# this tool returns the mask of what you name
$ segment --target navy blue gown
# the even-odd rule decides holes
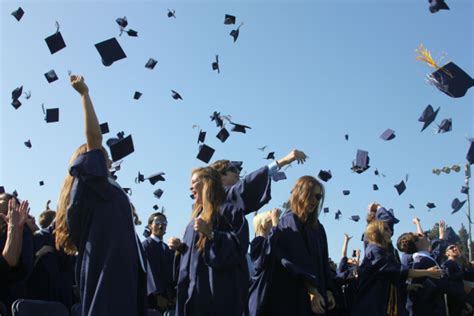
[[[176,295],[174,290],[173,275],[174,253],[168,246],[167,244],[162,241],[158,243],[153,238],[149,237],[142,242],[145,253],[148,260],[156,289],[156,293],[161,295],[169,299],[174,299]]]
[[[144,263],[146,259],[142,256],[141,244],[137,238],[133,222],[132,211],[127,194],[109,178],[104,156],[102,150],[93,150],[79,156],[70,168],[70,174],[75,178],[70,198],[71,203],[67,213],[67,218],[70,235],[78,250],[76,269],[76,281],[79,286],[82,305],[82,315],[117,315],[132,316],[145,314],[146,292],[146,272]]]

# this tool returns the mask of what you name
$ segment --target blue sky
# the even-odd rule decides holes
[[[107,1],[1,2],[0,32],[1,90],[1,129],[0,183],[9,191],[17,190],[21,198],[30,200],[33,215],[39,215],[48,199],[56,203],[70,155],[84,141],[83,118],[79,95],[68,85],[67,70],[84,75],[100,121],[109,123],[111,131],[105,139],[120,131],[133,135],[136,151],[123,162],[118,181],[133,190],[132,200],[145,223],[155,203],[165,207],[169,223],[167,236],[181,236],[190,217],[189,179],[191,170],[204,164],[196,159],[198,130],[191,127],[196,124],[208,133],[206,143],[217,150],[212,161],[224,158],[244,161],[244,170],[249,172],[268,163],[257,148],[266,145],[280,157],[295,148],[303,150],[311,157],[303,167],[295,165],[287,171],[288,180],[272,184],[272,202],[264,210],[283,204],[297,178],[307,174],[316,176],[320,169],[330,169],[334,176],[326,185],[326,204],[332,212],[320,218],[327,229],[331,256],[339,261],[343,232],[355,235],[349,249],[360,247],[359,237],[365,226],[365,220],[355,223],[348,219],[352,214],[365,218],[367,204],[374,200],[393,209],[401,222],[396,228],[395,237],[414,228],[410,220],[417,215],[426,229],[442,218],[457,229],[464,220],[466,208],[450,216],[452,198],[465,199],[459,192],[464,180],[463,172],[434,176],[431,168],[464,164],[468,145],[466,138],[473,136],[473,89],[460,99],[450,98],[425,83],[425,75],[433,70],[415,59],[415,50],[421,42],[438,58],[443,54],[474,76],[473,49],[474,4],[468,0],[448,1],[451,10],[430,14],[427,1],[205,1],[141,2]],[[234,132],[224,145],[215,136],[219,130],[209,118],[213,111],[231,115],[233,120],[253,127],[246,135]],[[436,135],[432,126],[420,134],[422,124],[416,120],[428,104],[441,108],[437,120],[453,118],[453,132]],[[116,36],[128,57],[108,67],[103,66],[94,44]],[[55,32],[55,21],[59,22],[67,47],[52,56],[43,39]],[[349,169],[358,149],[369,151],[371,169],[359,175]],[[23,106],[16,111],[10,104],[11,90],[20,85],[32,92],[31,100],[22,99]],[[138,170],[147,175],[163,170],[167,180],[152,186],[148,183],[134,184]],[[222,24],[226,13],[237,15],[237,24],[244,22],[236,44],[229,35],[232,26]],[[127,16],[130,28],[138,31],[139,37],[119,36],[115,18]],[[41,103],[47,108],[60,107],[60,123],[46,124],[43,119]],[[407,173],[409,177],[405,193],[399,197],[393,186],[404,178]],[[378,137],[387,127],[396,130],[396,138],[388,143]],[[55,69],[60,79],[49,85],[42,74]],[[20,23],[9,14],[19,6],[26,11]],[[211,65],[215,54],[219,54],[221,73],[212,72]],[[143,67],[150,56],[159,61],[153,72]],[[160,201],[154,198],[152,192],[159,187],[165,191]],[[169,89],[177,90],[185,100],[174,101]],[[167,19],[167,8],[176,10],[177,19]],[[339,209],[343,212],[342,220],[335,222],[333,213]],[[434,202],[438,207],[428,213],[426,202]],[[140,100],[132,100],[135,90],[144,93]],[[22,144],[29,138],[34,146],[29,150]],[[385,174],[385,178],[374,176],[375,167]],[[341,195],[344,189],[352,190],[349,196]],[[416,210],[408,210],[408,203],[415,204]],[[381,190],[371,191],[375,182]],[[343,137],[346,133],[351,136],[347,143]],[[37,185],[43,179],[46,186]]]

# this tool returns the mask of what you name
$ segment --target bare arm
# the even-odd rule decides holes
[[[352,237],[345,233],[344,236],[344,240],[342,250],[342,258],[347,257],[347,250],[349,241]]]
[[[8,215],[6,216],[2,214],[2,218],[7,222],[7,237],[4,249],[3,248],[2,255],[3,257],[10,267],[14,267],[18,264],[21,254],[22,247],[23,229],[25,222],[27,218],[28,206],[28,201],[23,201],[19,207],[16,203],[15,199],[10,199],[9,204],[9,208]]]
[[[286,165],[290,164],[296,160],[299,164],[303,164],[306,160],[307,157],[305,153],[301,151],[297,150],[293,150],[286,156],[276,161],[279,168],[281,168]]]
[[[420,219],[416,217],[411,221],[415,224],[416,227],[416,230],[417,234],[422,235],[424,235],[424,232],[421,226]]]

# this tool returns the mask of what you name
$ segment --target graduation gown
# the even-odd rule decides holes
[[[344,310],[343,315],[350,315],[355,294],[357,280],[354,275],[356,267],[348,265],[348,257],[342,257],[337,270],[335,278],[335,282],[337,286],[341,289],[343,302],[342,303]]]
[[[141,249],[141,244],[137,239],[133,222],[131,205],[125,192],[109,178],[104,156],[102,150],[93,150],[79,156],[70,168],[70,174],[75,178],[70,198],[70,205],[67,211],[67,218],[70,235],[78,250],[76,269],[76,279],[79,289],[82,305],[82,315],[117,315],[132,316],[145,314],[146,286],[145,260],[142,256]]]
[[[248,223],[245,219],[242,206],[226,200],[221,207],[213,226],[214,238],[206,241],[205,247],[201,253],[195,245],[200,235],[193,230],[194,218],[187,226],[179,253],[176,257],[178,264],[177,297],[176,316],[198,316],[243,315],[247,310],[248,276],[248,270],[246,257],[249,241]]]
[[[460,315],[465,303],[465,301],[468,297],[464,291],[465,270],[456,261],[452,260],[448,260],[442,265],[447,274],[449,280],[450,286],[447,292],[448,296],[449,315]]]
[[[269,278],[254,286],[253,292],[266,294],[260,295],[255,299],[251,299],[251,308],[257,310],[259,315],[313,315],[311,310],[310,299],[306,285],[307,282],[317,289],[326,300],[326,291],[332,289],[331,277],[328,260],[327,238],[323,225],[318,221],[315,227],[304,225],[290,209],[283,215],[275,232],[278,237],[270,251],[273,262],[267,270]],[[268,253],[269,248],[260,251],[264,254]],[[265,245],[272,245],[271,241]]]
[[[174,252],[169,248],[167,244],[162,241],[158,242],[149,236],[142,243],[145,254],[150,265],[150,269],[153,276],[154,283],[156,287],[156,293],[161,295],[169,299],[173,299],[176,295],[175,294],[173,279]]]
[[[366,248],[364,258],[359,268],[359,275],[357,288],[351,315],[356,316],[371,315],[375,316],[384,315],[388,315],[389,305],[391,310],[398,309],[396,297],[398,296],[397,287],[406,281],[408,274],[408,268],[402,265],[396,260],[391,251],[374,244],[369,243]]]

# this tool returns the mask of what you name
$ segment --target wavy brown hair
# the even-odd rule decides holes
[[[385,249],[388,249],[389,244],[391,243],[390,236],[390,231],[384,221],[375,220],[368,224],[365,232],[365,236],[368,243],[372,243],[376,244]]]
[[[192,214],[193,219],[199,216],[208,224],[211,230],[218,215],[221,206],[224,202],[226,197],[223,185],[221,180],[221,176],[218,171],[211,167],[204,167],[193,170],[192,175],[196,175],[203,184],[202,195],[202,204],[195,203]],[[199,238],[196,245],[200,252],[204,250],[207,238],[204,234],[200,234]]]
[[[368,224],[375,220],[376,213],[379,206],[380,205],[376,203],[372,203],[371,207],[369,208],[366,220]]]
[[[291,209],[304,224],[308,224],[313,227],[316,227],[318,217],[324,201],[325,192],[324,187],[317,179],[311,176],[303,176],[297,180],[297,181],[291,192],[290,203]]]
[[[56,247],[58,250],[63,249],[67,254],[72,255],[76,253],[77,249],[71,238],[70,239],[69,230],[67,224],[67,211],[70,204],[70,195],[73,184],[75,178],[68,173],[68,172],[64,179],[59,198],[57,207],[56,220],[55,237]],[[81,155],[87,152],[87,144],[82,144],[84,145],[79,146],[73,154],[70,159],[69,164],[70,165]]]

